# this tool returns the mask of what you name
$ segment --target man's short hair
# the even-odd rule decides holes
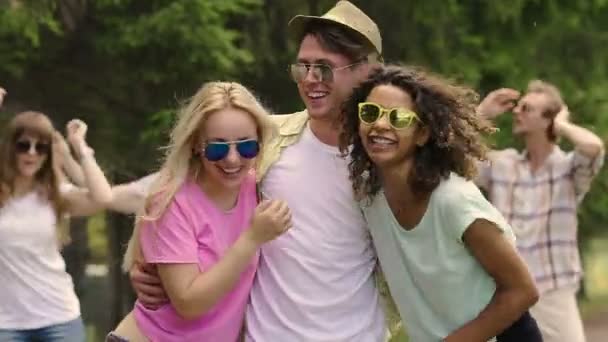
[[[542,114],[545,117],[551,120],[551,123],[547,130],[547,137],[552,141],[556,141],[557,137],[553,130],[553,121],[564,105],[564,101],[558,88],[554,85],[548,82],[540,80],[533,80],[528,83],[527,93],[543,94],[547,100],[547,102]]]
[[[311,35],[317,38],[322,47],[332,52],[344,55],[353,63],[360,61],[377,62],[380,57],[373,46],[372,46],[357,33],[341,25],[323,21],[310,21],[304,26],[297,40],[301,43],[306,36]]]

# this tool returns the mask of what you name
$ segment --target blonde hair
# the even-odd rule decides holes
[[[152,184],[141,212],[136,219],[135,228],[124,258],[123,269],[129,270],[134,260],[134,253],[139,251],[139,243],[138,239],[139,227],[143,221],[156,221],[163,215],[176,193],[189,176],[196,176],[202,167],[200,159],[193,151],[200,132],[210,114],[228,108],[236,108],[251,114],[257,124],[258,139],[261,149],[257,157],[259,161],[263,156],[264,147],[275,136],[276,128],[267,111],[249,90],[240,84],[232,82],[210,82],[203,85],[197,92],[181,109],[178,114],[178,119],[170,135],[170,140],[163,164],[156,179]]]
[[[535,93],[544,95],[547,100],[547,104],[542,113],[543,117],[550,119],[551,123],[547,129],[546,133],[549,140],[554,141],[558,140],[553,130],[553,121],[564,105],[564,101],[558,88],[554,85],[548,82],[540,80],[533,80],[528,83],[527,93]]]

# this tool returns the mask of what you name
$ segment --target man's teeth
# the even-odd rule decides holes
[[[371,137],[370,140],[372,143],[381,144],[394,144],[397,143],[393,140],[387,138],[381,137]]]
[[[314,99],[321,98],[327,95],[327,93],[323,92],[310,92],[308,95],[309,97]]]

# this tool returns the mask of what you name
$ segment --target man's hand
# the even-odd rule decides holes
[[[129,273],[132,286],[140,302],[147,308],[154,311],[164,304],[168,303],[169,300],[162,285],[157,269],[155,265],[147,264],[136,261]]]
[[[5,96],[7,93],[5,89],[1,87],[0,88],[0,107],[2,106],[3,100]]]
[[[555,136],[560,136],[563,125],[570,122],[570,113],[568,107],[564,104],[554,119],[553,130]]]
[[[477,108],[477,113],[488,119],[492,119],[512,109],[516,106],[516,102],[520,96],[520,92],[516,90],[508,88],[502,88],[490,92],[481,102]]]

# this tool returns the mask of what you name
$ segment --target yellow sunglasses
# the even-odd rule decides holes
[[[358,115],[361,122],[368,125],[372,125],[384,115],[387,114],[391,126],[395,129],[404,129],[411,126],[414,120],[420,122],[418,115],[413,111],[403,108],[395,108],[387,109],[374,102],[363,102],[358,104]]]

